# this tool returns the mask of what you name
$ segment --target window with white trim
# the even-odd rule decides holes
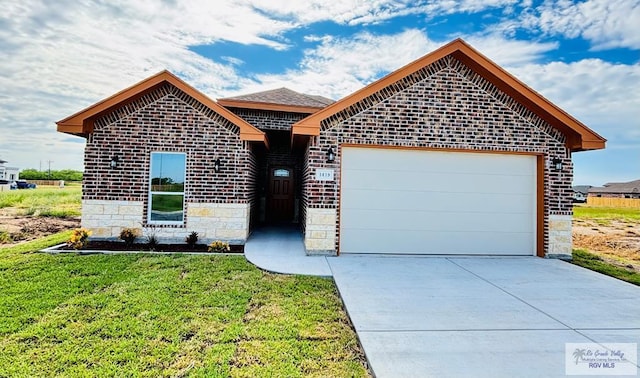
[[[152,152],[150,162],[150,185],[148,215],[148,222],[156,224],[182,224],[184,220],[184,194],[186,163],[186,153],[164,152]]]

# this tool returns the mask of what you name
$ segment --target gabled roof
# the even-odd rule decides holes
[[[95,119],[137,99],[164,84],[169,83],[190,96],[240,128],[240,139],[243,140],[267,143],[266,134],[259,130],[189,85],[169,71],[164,70],[122,91],[62,120],[57,122],[57,131],[82,136],[93,133]]]
[[[593,187],[589,188],[589,193],[620,193],[618,194],[627,193],[640,193],[640,179],[632,181],[623,183],[607,183],[602,187]]]
[[[594,187],[590,185],[576,185],[574,186],[573,187],[573,191],[585,194],[587,194],[590,188]]]
[[[316,136],[320,134],[320,125],[323,120],[355,104],[376,92],[418,71],[445,57],[450,55],[464,64],[543,119],[566,135],[566,145],[573,151],[604,149],[606,140],[599,135],[520,81],[466,43],[461,39],[457,39],[388,75],[298,122],[292,126],[292,137],[301,136]]]
[[[277,89],[220,99],[217,100],[218,104],[227,107],[245,108],[303,113],[314,113],[319,110],[324,108],[334,102],[333,100],[320,96],[300,93],[287,88]]]

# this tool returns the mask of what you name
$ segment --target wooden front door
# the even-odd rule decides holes
[[[290,168],[271,168],[269,174],[269,195],[267,201],[267,219],[272,222],[292,222],[294,214],[294,191],[293,170]]]

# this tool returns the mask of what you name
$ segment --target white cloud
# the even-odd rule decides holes
[[[376,35],[369,33],[361,33],[349,38],[327,37],[312,37],[317,41],[322,41],[316,48],[305,51],[303,59],[296,69],[292,69],[283,74],[257,75],[257,82],[244,82],[233,94],[258,91],[276,87],[287,86],[302,92],[315,93],[337,99],[345,96],[387,74],[438,48],[449,41],[436,41],[429,39],[425,32],[417,29],[409,29],[399,33],[390,35]],[[492,35],[464,37],[473,46],[500,65],[515,66],[536,62],[546,53],[557,48],[557,43],[540,43],[506,39],[502,36]]]
[[[461,13],[473,13],[489,8],[495,8],[515,4],[518,0],[465,0],[461,1],[451,0],[372,0],[369,1],[355,0],[330,1],[322,0],[293,1],[289,0],[253,0],[252,5],[265,12],[286,19],[290,19],[302,24],[307,24],[320,21],[331,20],[338,23],[353,25],[379,23],[392,18],[402,16],[420,14],[430,17],[446,14]]]
[[[640,64],[632,65],[615,64],[596,59],[588,59],[571,63],[554,62],[542,65],[532,64],[510,69],[516,75],[531,87],[594,130],[610,140],[609,148],[617,148],[627,145],[640,149],[640,128],[637,123],[640,118],[640,92],[629,89],[640,87]]]
[[[465,37],[465,40],[484,55],[498,64],[502,66],[509,66],[511,67],[534,62],[545,56],[545,54],[558,48],[558,42],[538,42],[512,39],[508,39],[498,34],[493,33],[484,35],[473,35]]]
[[[234,65],[239,61],[212,61],[189,50],[189,46],[224,40],[247,44],[261,44],[276,49],[287,48],[279,39],[279,34],[295,26],[289,22],[276,20],[253,10],[252,6],[241,0],[231,2],[194,4],[186,1],[174,2],[138,1],[90,2],[25,0],[18,2],[3,2],[0,17],[0,84],[3,89],[0,95],[0,120],[3,131],[3,141],[8,141],[0,152],[5,160],[23,167],[33,166],[35,160],[48,160],[55,155],[61,167],[82,168],[82,144],[65,142],[69,138],[55,131],[54,122],[165,68],[177,73],[199,89],[214,96],[239,80]],[[24,149],[25,145],[39,145],[38,149]]]
[[[640,20],[640,0],[589,0],[577,3],[565,0],[548,0],[534,10],[529,10],[522,19],[521,23],[524,27],[551,35],[562,35],[569,38],[581,37],[592,42],[593,49],[597,50],[621,47],[625,48],[640,49],[640,35],[638,27]]]

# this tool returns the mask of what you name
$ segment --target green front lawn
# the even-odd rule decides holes
[[[599,207],[584,205],[581,205],[573,207],[573,215],[575,219],[590,220],[608,220],[631,221],[640,221],[640,210],[632,208],[610,207]]]
[[[212,377],[315,376],[319,377],[368,376],[359,347],[332,280],[321,278],[275,275],[259,271],[241,256],[75,255],[48,255],[31,253],[39,248],[67,240],[68,232],[16,247],[0,249],[0,376],[201,376]]]
[[[640,274],[631,269],[627,269],[623,267],[614,265],[605,261],[600,257],[584,250],[574,249],[572,255],[572,263],[591,270],[638,285],[640,286]]]
[[[5,208],[15,208],[18,215],[25,215],[44,216],[61,217],[80,216],[81,202],[81,186],[68,186],[64,188],[52,187],[45,187],[34,189],[29,189],[15,190],[0,192],[0,209]]]

